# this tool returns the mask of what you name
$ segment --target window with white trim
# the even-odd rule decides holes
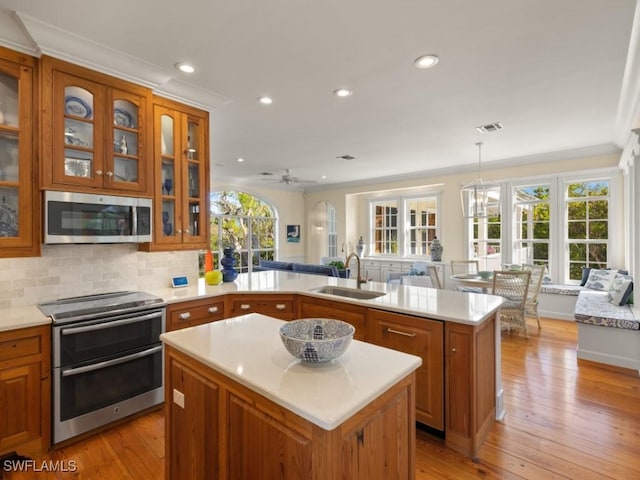
[[[569,255],[569,279],[574,280],[581,280],[582,267],[605,268],[609,265],[608,259],[609,237],[609,207],[610,201],[608,180],[588,180],[590,181],[565,182],[566,234],[566,244]]]
[[[583,267],[607,268],[621,268],[625,266],[611,264],[617,256],[611,252],[616,246],[610,237],[610,232],[617,231],[614,224],[616,220],[612,213],[623,207],[616,204],[622,200],[613,195],[618,176],[615,169],[578,175],[570,175],[531,179],[516,179],[503,183],[502,212],[510,212],[510,215],[491,215],[486,219],[471,219],[466,224],[469,245],[467,258],[480,260],[481,269],[497,269],[508,263],[522,264],[527,263],[546,265],[552,281],[558,283],[576,283],[581,279]]]
[[[327,226],[327,255],[330,257],[335,257],[338,255],[337,242],[337,233],[336,210],[331,204],[327,204],[326,210]]]
[[[551,187],[549,183],[538,183],[515,186],[512,191],[514,235],[512,258],[512,263],[523,264],[523,263],[548,266],[550,257],[551,225]]]
[[[430,255],[430,249],[431,241],[437,236],[438,228],[438,214],[439,194],[411,197],[401,197],[379,201],[370,201],[371,217],[371,235],[373,250],[372,255],[389,256],[419,256]]]

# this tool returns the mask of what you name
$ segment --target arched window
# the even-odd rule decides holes
[[[211,247],[214,257],[214,265],[219,266],[223,248],[231,247],[235,249],[236,269],[240,272],[249,271],[249,264],[258,265],[261,259],[266,260],[274,260],[277,256],[277,220],[274,208],[263,200],[249,193],[232,191],[211,192],[210,201],[211,225]]]

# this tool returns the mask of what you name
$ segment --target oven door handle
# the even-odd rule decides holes
[[[61,331],[61,335],[70,335],[99,330],[116,327],[128,324],[141,322],[154,319],[155,318],[162,317],[162,311],[158,311],[153,313],[120,320],[108,321],[96,324],[88,325],[89,326],[62,328]]]
[[[110,360],[75,368],[63,370],[61,372],[62,376],[65,377],[72,376],[93,371],[128,362],[140,358],[154,354],[162,350],[162,345],[160,345],[146,350],[122,357],[117,358]]]

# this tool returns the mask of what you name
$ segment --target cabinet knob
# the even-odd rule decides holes
[[[274,307],[278,310],[282,310],[281,311],[286,309],[286,304],[276,304],[276,307]]]
[[[178,315],[181,320],[187,320],[189,319],[191,315],[190,312],[184,312]]]
[[[109,177],[112,177],[114,175],[113,172],[109,171],[105,174]]]
[[[217,313],[219,309],[218,308],[217,306],[213,306],[208,308],[208,312],[212,314]]]
[[[249,304],[241,304],[240,307],[241,310],[249,310],[251,307],[251,305]]]
[[[457,350],[454,346],[452,349],[452,352],[456,352]]]
[[[97,176],[101,176],[103,173],[103,171],[101,170],[96,170],[96,172],[95,172]]]

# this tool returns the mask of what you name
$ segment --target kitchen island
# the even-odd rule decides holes
[[[291,356],[283,346],[278,333],[282,321],[259,314],[248,315],[162,334],[165,345],[166,436],[165,455],[167,478],[266,479],[409,479],[415,476],[415,371],[422,363],[419,357],[354,340],[342,356],[324,364],[307,364]]]

